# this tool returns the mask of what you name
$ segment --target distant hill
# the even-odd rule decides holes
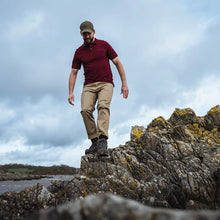
[[[16,174],[20,174],[39,175],[73,175],[78,173],[79,169],[65,165],[61,165],[45,166],[37,166],[21,164],[8,164],[4,165],[0,165],[0,175],[6,174],[7,173]]]

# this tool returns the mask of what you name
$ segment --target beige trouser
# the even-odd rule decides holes
[[[113,93],[113,86],[111,83],[99,82],[95,82],[97,83],[92,83],[84,86],[83,89],[81,97],[81,112],[89,139],[91,139],[101,136],[99,135],[104,135],[108,137],[108,133],[110,114],[110,105]],[[98,109],[97,123],[97,127],[96,125],[93,114],[97,100],[98,100],[97,111]]]

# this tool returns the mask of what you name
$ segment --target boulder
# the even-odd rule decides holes
[[[205,117],[205,125],[207,130],[212,130],[214,128],[218,128],[219,130],[220,124],[220,105],[218,105],[210,109]]]
[[[94,195],[90,195],[80,200],[74,202],[70,202],[64,205],[58,206],[29,217],[25,219],[28,220],[84,220],[88,219],[103,220],[103,219],[108,220],[116,219],[125,220],[147,220],[151,219],[160,220],[168,220],[173,219],[184,220],[188,219],[193,220],[203,219],[201,220],[218,220],[220,217],[220,212],[203,210],[199,212],[195,211],[181,211],[169,209],[153,208],[142,204],[132,200],[127,199],[112,194],[104,193]]]

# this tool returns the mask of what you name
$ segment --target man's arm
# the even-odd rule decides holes
[[[126,80],[125,72],[123,66],[118,57],[115,57],[112,61],[115,65],[118,71],[122,82],[121,93],[122,95],[123,93],[123,98],[127,98],[129,93],[129,91]]]
[[[78,71],[78,69],[72,69],[69,77],[69,95],[68,100],[71,105],[75,105],[73,104],[74,98],[73,92],[75,84]]]

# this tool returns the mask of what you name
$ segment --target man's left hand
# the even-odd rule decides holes
[[[122,85],[121,92],[122,95],[123,93],[123,98],[126,98],[127,99],[129,92],[129,90],[127,85]]]

